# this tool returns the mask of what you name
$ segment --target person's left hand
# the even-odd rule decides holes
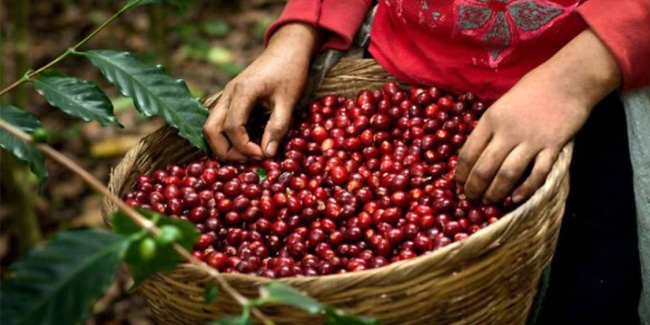
[[[531,174],[513,193],[513,202],[530,196],[542,185],[561,149],[584,124],[592,108],[577,98],[572,98],[557,90],[551,80],[537,80],[532,77],[526,77],[488,109],[460,152],[456,174],[457,180],[465,185],[465,193],[471,200],[483,197],[486,203],[498,202],[510,194],[530,165],[534,162]]]
[[[620,84],[620,73],[615,62],[607,50],[591,31],[587,30],[578,36],[553,58],[521,79],[515,86],[488,109],[460,151],[455,177],[460,184],[464,184],[465,194],[471,199],[482,199],[486,203],[498,202],[511,193],[513,202],[517,203],[529,197],[542,185],[560,151],[584,124],[595,104]],[[532,164],[530,176],[515,188],[522,176]]]

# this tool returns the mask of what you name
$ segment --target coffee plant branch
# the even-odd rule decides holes
[[[98,180],[83,168],[73,161],[47,144],[37,144],[32,141],[32,136],[26,133],[1,119],[0,120],[0,129],[7,132],[21,140],[32,145],[47,156],[79,176],[92,188],[98,192],[104,195],[113,202],[131,219],[141,227],[153,235],[158,235],[160,231],[153,222],[144,217],[111,192]],[[198,267],[216,280],[224,291],[230,295],[241,305],[245,308],[251,308],[252,313],[265,324],[274,324],[271,320],[258,309],[250,304],[249,299],[242,295],[227,282],[219,272],[196,258],[181,246],[174,243],[174,250],[182,257],[190,263]]]
[[[95,36],[116,19],[123,13],[143,1],[144,0],[140,0],[133,3],[130,3],[124,6],[83,39],[73,46],[69,48],[64,52],[50,62],[34,71],[27,71],[23,76],[23,77],[0,91],[0,96],[4,95],[20,85],[28,81],[39,74],[55,65],[59,62],[75,52],[78,48],[82,46]]]

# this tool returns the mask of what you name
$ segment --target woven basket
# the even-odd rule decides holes
[[[573,147],[570,143],[563,149],[544,186],[527,202],[495,223],[460,242],[454,243],[429,254],[376,269],[350,273],[314,277],[286,278],[282,280],[318,300],[356,313],[377,317],[387,324],[524,324],[536,293],[541,272],[549,264],[555,248],[568,190],[568,169]],[[203,288],[213,280],[196,267],[189,265],[181,265],[173,271],[153,276],[142,284],[139,291],[147,300],[156,320],[161,324],[203,324],[220,316],[240,313],[240,306],[223,292],[216,303],[209,305],[203,303]],[[132,188],[137,175],[152,172],[171,163],[184,163],[204,156],[168,127],[162,127],[130,150],[112,173],[109,189],[121,197]],[[342,61],[329,72],[317,92],[316,97],[331,93],[353,96],[362,88],[377,88],[393,78],[373,61],[357,59]],[[291,308],[280,306],[269,306],[261,309],[278,324],[320,324],[322,319]],[[240,274],[223,274],[225,278],[240,292],[249,297],[257,297],[259,287],[270,279]],[[107,224],[117,207],[105,200],[102,211]],[[206,106],[213,106],[215,99],[206,100]]]

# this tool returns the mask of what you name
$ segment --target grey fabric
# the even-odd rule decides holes
[[[628,130],[629,145],[633,170],[635,198],[637,211],[638,227],[638,240],[642,272],[643,287],[639,309],[641,324],[650,325],[650,87],[643,89],[622,93],[621,98],[625,107]]]

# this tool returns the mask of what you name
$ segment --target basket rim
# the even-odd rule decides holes
[[[531,211],[535,211],[538,203],[555,195],[554,188],[561,185],[569,171],[569,165],[571,160],[573,145],[572,140],[563,147],[553,165],[543,185],[524,203],[505,215],[496,222],[478,231],[462,241],[452,243],[434,251],[407,260],[395,262],[379,268],[352,272],[313,276],[289,277],[274,279],[253,275],[234,273],[219,273],[227,280],[251,283],[264,283],[272,281],[279,281],[298,285],[315,281],[334,281],[351,279],[359,277],[371,277],[385,273],[403,270],[422,263],[436,265],[447,260],[451,260],[464,251],[471,252],[471,248],[476,248],[482,245],[487,248],[494,249],[506,243],[499,238],[507,239],[509,232],[525,230],[518,226]],[[150,134],[142,138],[111,171],[109,186],[113,192],[117,189],[112,187],[116,169],[127,167],[121,165],[127,157],[133,158],[140,155]],[[181,263],[172,271],[158,273],[157,276],[167,279],[176,272],[181,270],[209,278],[209,275],[197,266],[187,263]],[[351,59],[340,61],[348,65],[359,64],[366,66],[376,64],[373,59]],[[106,222],[110,227],[110,214],[114,209],[105,198],[102,204],[102,211]],[[203,105],[208,108],[213,107],[222,92],[218,92],[206,98]],[[173,130],[167,124],[157,129],[154,133],[167,132]],[[487,249],[482,249],[481,252],[487,252]],[[477,256],[478,252],[471,256]]]
[[[551,189],[555,182],[560,182],[567,173],[572,154],[573,142],[571,141],[564,146],[554,164],[543,186],[538,189],[527,201],[492,224],[480,230],[459,242],[454,242],[437,250],[407,260],[395,262],[378,268],[351,272],[313,276],[288,277],[272,279],[254,275],[234,273],[219,273],[227,280],[234,280],[263,283],[274,281],[280,281],[292,284],[304,283],[322,279],[330,281],[337,280],[344,280],[361,276],[369,276],[381,273],[385,273],[407,268],[414,265],[434,260],[470,245],[475,244],[483,238],[496,233],[504,233],[518,221],[527,215],[527,211],[532,210],[542,198],[553,195]],[[207,276],[205,272],[197,266],[187,263],[181,263],[172,271],[160,273],[157,275],[167,278],[166,274],[181,269],[199,272]]]

